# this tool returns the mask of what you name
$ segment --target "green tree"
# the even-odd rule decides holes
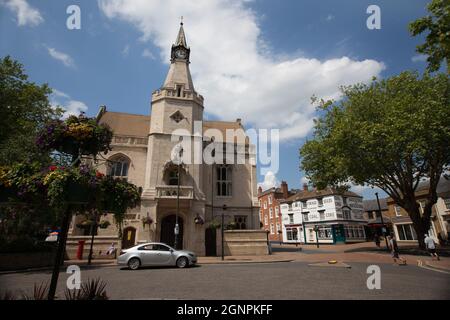
[[[51,106],[48,97],[52,91],[46,84],[38,85],[32,82],[28,81],[28,77],[24,72],[23,65],[13,59],[9,56],[0,60],[0,129],[0,164],[4,165],[27,160],[43,162],[48,162],[49,158],[48,154],[44,154],[37,149],[35,142],[35,135],[37,131],[44,123],[61,115],[61,109],[56,109]]]
[[[439,70],[442,62],[446,60],[447,66],[447,74],[450,74],[450,0],[434,0],[428,5],[428,9],[430,15],[420,18],[409,24],[410,33],[414,36],[421,34],[426,31],[428,31],[425,42],[417,47],[417,52],[427,55],[428,66],[427,70],[431,72]]]
[[[417,72],[404,72],[399,75],[383,80],[373,80],[371,84],[359,84],[341,88],[343,99],[338,102],[326,101],[321,100],[318,107],[321,115],[316,121],[313,139],[306,142],[300,151],[301,167],[316,186],[322,188],[328,185],[336,187],[346,187],[349,181],[359,185],[366,184],[381,188],[399,205],[407,211],[418,236],[420,247],[424,247],[424,234],[429,231],[432,206],[437,202],[437,185],[442,176],[449,172],[450,154],[450,84],[448,75],[440,74],[434,76],[424,75],[421,79]],[[429,191],[423,214],[421,214],[414,192],[422,179],[429,179]]]

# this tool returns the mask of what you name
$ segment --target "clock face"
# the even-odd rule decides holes
[[[185,50],[179,49],[177,51],[176,49],[175,56],[177,58],[184,59],[186,58],[186,54]]]

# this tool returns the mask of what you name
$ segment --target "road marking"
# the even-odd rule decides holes
[[[442,273],[446,274],[450,274],[450,272],[438,269],[438,268],[431,267],[425,264],[424,263],[422,260],[417,260],[417,263],[418,267],[425,269]]]

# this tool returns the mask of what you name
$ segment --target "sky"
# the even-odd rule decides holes
[[[171,44],[175,41],[182,15],[188,44],[191,49],[191,68],[195,89],[205,97],[205,119],[231,121],[241,118],[246,129],[279,129],[279,168],[269,171],[259,163],[258,182],[265,189],[286,180],[290,188],[300,188],[306,178],[299,168],[299,148],[313,134],[313,120],[317,115],[310,97],[340,99],[339,86],[371,81],[372,77],[385,78],[409,69],[423,72],[426,65],[425,57],[416,53],[415,47],[423,42],[423,37],[412,38],[407,30],[408,23],[427,14],[426,6],[428,1],[414,0],[320,0],[116,0],[55,1],[47,0],[0,0],[0,57],[9,55],[21,62],[31,80],[37,83],[48,83],[53,90],[52,103],[63,106],[68,114],[76,114],[82,111],[91,116],[95,116],[100,105],[106,105],[108,110],[140,114],[150,114],[150,94],[162,85],[168,70]],[[373,12],[366,13],[370,4],[380,7],[380,29],[368,29],[366,22]],[[80,8],[80,29],[68,29],[67,24],[73,13],[71,4]],[[369,199],[374,198],[374,192],[385,193],[369,186],[353,186],[352,190]]]

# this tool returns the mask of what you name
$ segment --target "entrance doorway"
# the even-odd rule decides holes
[[[170,215],[163,218],[161,222],[161,234],[160,241],[170,246],[174,247],[175,236],[174,232],[176,217],[176,215]],[[183,249],[183,219],[178,215],[179,235],[178,233],[177,249]]]
[[[344,232],[344,226],[342,225],[333,225],[334,241],[336,243],[345,243],[346,240]]]
[[[122,244],[122,248],[125,249],[132,247],[135,245],[136,229],[133,227],[128,227],[123,230]]]
[[[205,255],[208,256],[217,256],[216,249],[217,244],[216,239],[216,228],[207,228],[205,231]]]

